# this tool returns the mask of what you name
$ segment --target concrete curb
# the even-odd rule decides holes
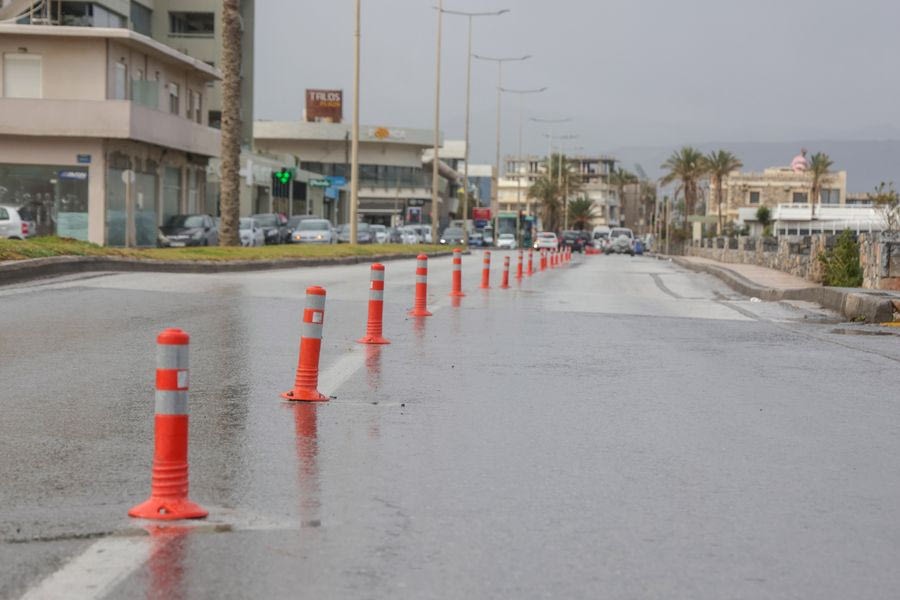
[[[826,308],[836,311],[849,320],[863,320],[874,323],[892,322],[894,307],[891,295],[876,291],[862,291],[852,288],[817,287],[794,289],[769,288],[760,285],[727,268],[713,265],[692,262],[681,257],[669,257],[674,263],[691,270],[711,274],[725,282],[728,286],[742,294],[770,301],[795,300],[814,302]]]
[[[357,264],[416,258],[417,253],[395,254],[325,258],[297,258],[266,260],[216,261],[182,261],[142,260],[124,257],[96,256],[64,256],[12,261],[0,264],[0,286],[38,279],[70,274],[103,271],[126,272],[205,273],[219,273]],[[428,253],[429,257],[451,256],[452,250]]]

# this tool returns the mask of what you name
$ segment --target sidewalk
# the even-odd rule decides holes
[[[815,302],[826,308],[837,311],[847,319],[878,323],[896,321],[895,313],[900,313],[900,293],[883,290],[871,290],[860,288],[842,288],[826,287],[780,271],[755,265],[736,263],[723,263],[702,257],[674,256],[670,259],[675,263],[692,270],[712,274],[725,282],[728,286],[745,295],[771,301],[790,300],[801,300]]]

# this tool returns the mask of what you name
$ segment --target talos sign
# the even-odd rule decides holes
[[[327,122],[340,123],[342,120],[342,90],[326,90],[306,89],[306,104],[305,117],[307,122]]]

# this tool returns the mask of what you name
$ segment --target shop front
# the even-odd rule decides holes
[[[88,209],[89,185],[88,168],[60,165],[45,165],[0,163],[0,204],[18,208],[24,219],[36,224],[35,235],[55,235],[88,241]]]

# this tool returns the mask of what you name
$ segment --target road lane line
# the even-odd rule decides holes
[[[83,552],[23,595],[21,600],[54,600],[60,598],[97,599],[102,598],[151,557],[152,541],[148,535],[137,537],[109,537],[96,541]]]

